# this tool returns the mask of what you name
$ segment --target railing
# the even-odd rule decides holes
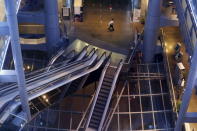
[[[168,80],[167,81],[169,87],[169,91],[171,96],[172,106],[173,106],[173,110],[176,114],[176,118],[178,116],[177,111],[177,107],[175,95],[175,91],[174,86],[172,80],[171,72],[169,62],[168,57],[166,53],[166,49],[165,45],[164,34],[163,30],[161,30],[162,36],[161,34],[161,39],[160,39],[162,47],[163,47],[163,51],[164,63],[166,72],[167,76],[166,74]]]
[[[37,71],[31,72],[26,75],[27,79],[26,80],[27,85],[28,85],[33,82],[33,81],[38,80],[42,78],[45,78],[47,76],[52,75],[56,73],[61,71],[65,71],[69,68],[81,65],[82,64],[87,65],[91,60],[92,58],[93,60],[93,55],[89,58],[87,58],[83,60],[75,62],[73,62],[65,66],[66,65],[63,65],[59,67],[55,68],[51,70],[49,71],[51,72],[45,72],[48,67],[42,69]],[[4,87],[1,87],[0,92],[0,93],[3,92],[10,90],[17,89],[17,85],[16,84],[12,84]],[[59,64],[60,63],[56,64],[59,65]]]
[[[98,131],[101,131],[105,118],[105,117],[107,113],[110,102],[114,91],[116,87],[117,80],[123,65],[123,61],[122,59],[117,67],[116,73],[114,77],[110,92],[108,98],[107,102],[105,106],[105,109],[103,113],[101,121],[99,127]]]
[[[143,35],[144,29],[140,34],[136,33],[135,34],[134,46],[128,60],[125,64],[124,62],[124,65],[131,65],[131,61],[132,61],[135,55],[136,51],[141,43]],[[138,35],[139,35],[139,36],[138,37]]]
[[[194,31],[196,31],[197,27],[196,19],[194,15],[195,14],[192,8],[191,7],[192,5],[190,4],[192,3],[187,0],[175,0],[175,3],[178,16],[181,29],[181,33],[183,34],[185,38],[186,44],[188,44],[188,48],[190,48],[187,50],[190,50],[190,55],[194,54],[193,53],[193,50],[196,43],[193,43],[192,38],[190,37],[192,37],[190,32],[194,33],[193,32],[192,29],[194,26]],[[190,15],[189,16],[193,26],[190,27],[192,28],[189,28],[187,19],[186,15]],[[183,6],[183,1],[185,1],[186,7],[185,9]],[[187,13],[187,8],[189,13],[185,15],[185,11]],[[195,35],[197,35],[197,32],[195,32]]]
[[[33,99],[49,92],[70,82],[79,78],[92,72],[96,70],[102,65],[106,58],[106,53],[102,53],[104,54],[101,56],[99,61],[94,65],[93,61],[92,64],[89,65],[89,69],[87,70],[82,70],[88,67],[86,66],[83,68],[73,71],[69,73],[68,74],[56,79],[55,79],[51,81],[50,79],[48,83],[42,84],[43,81],[41,79],[41,83],[37,82],[34,83],[36,84],[30,85],[27,89],[28,95],[28,99],[29,101]],[[17,100],[19,99],[17,90],[16,91],[9,94],[4,94],[1,98],[2,105],[3,105],[10,101],[9,100],[13,99]],[[4,113],[5,112],[2,112],[0,113]],[[3,114],[5,115],[7,114]]]
[[[89,115],[89,116],[86,123],[86,127],[85,128],[87,129],[89,125],[91,118],[91,117],[93,113],[94,108],[96,103],[96,101],[98,97],[100,90],[101,89],[104,78],[105,75],[108,67],[109,67],[110,63],[110,59],[109,59],[102,72],[101,76],[99,80],[99,84],[97,88],[96,93],[94,97],[94,98],[91,109]]]
[[[89,103],[86,109],[86,110],[83,115],[80,122],[79,123],[79,124],[76,130],[78,131],[80,128],[85,128],[83,127],[82,126],[83,122],[85,125],[86,119],[85,118],[88,113],[90,106],[91,106],[94,99],[95,93],[94,94],[92,97],[92,98]],[[83,124],[83,126],[84,126],[84,125]]]
[[[107,131],[111,122],[112,118],[113,118],[113,114],[114,114],[119,102],[124,91],[126,86],[127,86],[128,81],[127,80],[124,84],[124,85],[119,95],[115,105],[113,109],[112,107],[109,112],[107,117],[106,118],[104,125],[103,123],[102,131]]]

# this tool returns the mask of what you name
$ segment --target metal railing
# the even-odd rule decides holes
[[[93,50],[88,57],[82,60],[76,61],[73,62],[65,65],[64,66],[64,62],[62,62],[52,65],[48,65],[47,67],[31,72],[27,73],[26,76],[26,83],[29,84],[34,81],[37,80],[38,80],[47,76],[52,75],[59,72],[64,71],[64,72],[70,68],[73,68],[83,64],[86,65],[90,62],[94,55],[94,58],[97,52],[94,50]],[[17,84],[10,84],[10,85],[3,87],[0,88],[0,94],[3,90],[7,91],[15,88],[15,89],[17,88]],[[53,69],[49,69],[51,70],[47,72],[45,71],[49,68],[51,68]]]
[[[192,12],[191,5],[188,1],[189,0],[185,0],[179,1],[181,0],[175,0],[175,3],[178,16],[180,22],[181,32],[184,36],[185,37],[184,40],[186,40],[187,43],[185,43],[189,45],[188,46],[190,49],[192,54],[189,55],[192,55],[193,54],[194,46],[195,43],[192,42],[192,39],[190,34],[191,30],[191,28],[189,28],[186,16],[185,17],[185,13],[186,9],[183,8],[182,1],[185,1],[186,5],[186,8],[189,8],[190,11],[188,12]],[[193,26],[192,27],[194,26],[196,30],[197,27],[195,21],[196,21],[195,18],[194,14],[189,13],[190,16],[189,16],[192,21]]]
[[[144,30],[141,30],[143,31],[139,34],[140,33],[135,33],[135,35],[134,46],[132,50],[131,48],[132,51],[127,62],[123,64],[126,65],[131,65],[131,63],[135,55],[136,51],[139,47],[139,46],[141,43],[143,35]]]
[[[81,119],[81,121],[80,121],[78,126],[76,130],[78,131],[80,128],[85,128],[81,126],[83,125],[81,124],[85,124],[83,126],[85,125],[86,121],[86,116],[87,116],[90,109],[90,105],[91,106],[95,96],[95,93],[94,93],[91,100],[90,101]]]
[[[119,95],[118,96],[115,106],[109,110],[108,116],[107,116],[104,125],[103,123],[102,131],[107,131],[111,122],[112,118],[113,118],[113,114],[114,114],[116,109],[118,106],[118,104],[121,98],[126,86],[127,86],[128,82],[127,80],[124,84],[122,89]]]
[[[123,61],[122,59],[117,67],[115,75],[113,81],[110,92],[108,98],[107,102],[105,106],[105,109],[103,113],[101,121],[99,127],[98,131],[101,131],[105,118],[106,115],[108,110],[109,104],[110,104],[113,93],[116,87],[117,80],[118,78],[123,65]]]
[[[96,93],[94,96],[94,98],[91,109],[89,113],[89,115],[86,123],[86,127],[85,128],[87,129],[89,125],[91,118],[91,117],[93,113],[94,108],[99,94],[100,90],[102,86],[103,81],[108,67],[109,67],[110,63],[111,60],[109,59],[102,72],[101,76],[99,80],[99,83],[97,88]]]
[[[68,83],[79,78],[92,72],[96,70],[102,65],[106,58],[106,53],[103,53],[103,54],[100,58],[98,62],[97,61],[95,65],[93,62],[94,62],[96,57],[94,58],[93,59],[91,63],[87,66],[84,66],[83,68],[73,71],[72,71],[66,75],[64,75],[61,77],[57,79],[55,79],[51,81],[46,83],[47,84],[42,84],[42,80],[41,83],[37,85],[37,83],[36,81],[34,86],[34,84],[27,88],[28,95],[28,99],[29,101],[33,99],[51,91]],[[18,100],[19,98],[17,91],[15,92],[14,92],[5,96],[6,97],[1,97],[1,101],[5,103],[12,99]],[[88,67],[89,67],[88,70],[83,70]],[[3,116],[6,115],[5,113]],[[1,113],[3,113],[2,111]]]
[[[166,71],[166,75],[168,80],[167,81],[169,88],[169,90],[171,98],[173,109],[173,110],[176,114],[176,118],[178,116],[177,111],[177,105],[175,95],[175,91],[172,79],[170,67],[168,57],[166,53],[166,49],[165,44],[164,35],[165,35],[163,30],[161,30],[161,39],[160,39],[162,47],[163,47],[163,51],[164,63],[165,67],[164,65]]]

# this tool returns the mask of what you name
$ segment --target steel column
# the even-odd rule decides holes
[[[46,39],[48,46],[49,51],[53,51],[53,47],[57,46],[56,44],[59,42],[60,38],[59,20],[58,17],[58,5],[57,0],[44,0],[45,12],[45,31]]]
[[[149,0],[148,9],[148,14],[146,20],[145,28],[144,39],[143,49],[144,57],[144,62],[149,63],[153,61],[154,57],[155,50],[156,44],[158,37],[159,30],[160,26],[160,22],[161,8],[161,0]]]
[[[30,110],[27,97],[26,86],[25,77],[23,67],[23,63],[22,59],[21,48],[19,40],[19,34],[17,18],[16,13],[16,4],[14,0],[5,0],[6,13],[7,17],[7,23],[8,23],[11,40],[11,45],[13,57],[15,68],[16,73],[17,75],[17,79],[19,91],[20,99],[22,106],[23,110],[26,114],[27,115],[27,119],[30,120],[31,118]]]

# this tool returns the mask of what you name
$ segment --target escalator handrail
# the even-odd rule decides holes
[[[48,71],[58,58],[64,54],[65,52],[65,50],[63,51],[60,53],[59,53],[51,59],[51,60],[47,65],[47,67],[50,68],[46,71]],[[76,50],[73,50],[69,52],[68,55],[76,52],[74,51]]]
[[[67,80],[63,81],[62,82],[47,88],[43,88],[46,90],[42,90],[38,92],[34,92],[34,94],[28,94],[28,99],[29,101],[46,93],[48,93],[48,92],[53,90],[74,80],[79,78],[92,72],[98,69],[102,64],[105,60],[106,58],[106,54],[104,53],[100,59],[100,61],[98,61],[96,65],[90,69],[89,69],[86,71],[82,72],[79,74],[74,76]],[[18,96],[18,92],[16,96],[12,96],[14,95],[12,94],[8,97],[2,98],[4,103],[9,102],[7,101],[11,100],[15,99],[16,100],[15,98]],[[9,98],[9,100],[8,99],[5,98]],[[21,102],[19,101],[18,101],[19,103]]]
[[[109,112],[109,113],[106,120],[105,121],[106,124],[102,127],[102,130],[108,130],[109,125],[112,119],[114,112],[115,112],[121,98],[126,87],[128,83],[128,81],[126,80],[120,93],[117,99],[115,106],[112,108],[111,109]]]
[[[86,58],[85,60],[79,61],[74,65],[71,65],[68,67],[67,66],[62,68],[65,69],[63,70],[64,72],[67,71],[71,70],[69,68],[73,68],[73,66],[77,66],[75,67],[82,66],[88,66],[89,64],[94,58],[97,54],[97,51],[93,52],[95,53],[90,53],[93,55],[89,57],[91,58]],[[62,73],[62,70],[62,69],[60,70],[59,70],[54,73],[55,72],[50,72],[50,74],[49,73],[48,71],[46,74],[45,74],[39,77],[36,77],[34,80],[33,78],[27,81],[26,83],[27,83],[26,87],[30,86],[30,84],[31,86],[33,82],[34,83],[36,84],[39,80],[40,82],[41,78],[46,78],[48,74],[49,75],[53,74],[52,75],[56,73]],[[17,85],[15,85],[10,87],[8,86],[5,88],[0,90],[0,92],[4,92],[10,90],[10,91],[14,89],[15,87],[15,90],[18,90]],[[38,81],[35,80],[38,79]]]
[[[53,61],[56,61],[57,58],[62,55],[65,51],[65,49],[60,49],[57,54],[53,56],[47,65],[51,65],[55,62]],[[71,53],[73,51],[72,49]]]
[[[45,73],[45,71],[49,68],[50,68],[54,67],[55,69],[59,67],[65,66],[66,65],[62,65],[66,62],[64,61],[58,63],[57,64],[49,65],[48,66],[38,70],[30,72],[24,75],[27,77],[31,75],[34,75],[36,73],[40,73],[38,72],[44,73]],[[77,63],[77,61],[74,61],[74,62],[67,64],[69,65],[70,64]],[[54,66],[59,66],[57,67]],[[41,71],[42,71],[43,72],[41,72]]]
[[[93,68],[91,67],[93,63],[96,60],[96,57],[93,59],[93,61],[90,63],[90,65],[87,66],[85,66],[82,68],[78,70],[76,70],[77,71],[71,72],[70,74],[67,74],[67,76],[72,76],[72,75],[75,75],[76,73],[78,73],[78,72],[80,73],[83,72],[84,70],[87,70],[87,72],[88,72],[89,69],[91,70],[90,68]],[[96,67],[100,67],[100,65],[98,66],[99,63],[100,61],[103,61],[103,59],[106,57],[106,53],[103,53],[103,55],[100,57],[99,62],[97,62]],[[51,83],[50,84],[53,83],[59,80],[59,79],[62,79],[62,77],[60,77],[59,79],[56,79],[54,81],[51,81]],[[89,72],[92,72],[92,71],[89,71]],[[45,86],[45,85],[42,85],[42,86]],[[95,66],[94,67],[95,67]],[[80,71],[80,72],[79,71]],[[87,74],[87,73],[86,73]],[[65,76],[64,77],[65,77]],[[48,83],[47,83],[48,84]],[[39,87],[38,87],[39,88]],[[45,88],[45,87],[44,87]],[[33,90],[33,89],[32,89]]]
[[[89,60],[82,64],[80,62],[76,67],[76,68],[73,69],[73,66],[69,67],[69,69],[67,68],[66,67],[63,71],[55,73],[58,75],[60,72],[63,76],[63,74],[66,74],[66,70],[68,74],[69,72],[69,74],[73,72],[70,72],[74,70],[74,72],[77,68],[77,67],[79,68],[83,68],[81,67],[87,66],[92,63],[92,62],[95,58],[96,56],[97,58],[97,54],[95,52],[94,55],[90,58],[92,59],[87,59]],[[54,76],[47,77],[46,74],[41,80],[41,76],[39,79],[37,77],[36,79],[38,79],[38,80],[32,80],[31,78],[31,82],[27,84],[26,85],[28,91],[30,86],[31,87],[39,84],[40,81],[41,83],[45,82],[50,79],[53,79],[51,80],[55,79],[56,75],[55,74],[51,74]],[[11,87],[12,90],[11,91],[9,87],[10,92],[14,92],[18,90],[17,85],[13,87]],[[5,90],[7,91],[9,89],[6,89],[3,91],[4,93],[0,93],[3,94],[5,93]],[[15,89],[14,91],[13,89],[14,87]],[[61,76],[62,75],[58,76],[61,77]],[[0,91],[2,92],[2,90]]]
[[[61,66],[65,67],[66,66],[61,64],[63,64],[64,64],[64,61],[53,65],[55,67],[56,66],[60,64],[62,65],[60,65],[61,68]],[[73,61],[75,62],[72,62],[66,65],[67,66],[69,66],[69,64],[78,63],[78,61]],[[48,69],[49,67],[52,68],[49,66],[53,66],[51,65],[48,66],[42,69],[39,69],[45,71],[47,67]],[[37,72],[39,72],[39,70],[35,71],[30,74],[32,75],[32,73]],[[88,58],[89,58],[94,54],[90,55],[89,56]],[[97,53],[93,51],[95,50],[93,50],[91,51],[94,53]],[[50,71],[52,71],[51,69]],[[84,60],[85,62],[85,59]],[[56,67],[56,68],[57,68],[58,67]]]
[[[105,109],[102,115],[102,117],[99,127],[98,131],[99,130],[100,131],[102,128],[105,118],[105,117],[107,113],[108,109],[111,99],[112,96],[115,89],[117,80],[119,76],[121,70],[124,63],[122,59],[119,64],[115,75],[113,81],[110,92],[108,98],[107,102],[105,106]]]
[[[70,68],[76,66],[85,64],[86,66],[93,58],[95,54],[96,56],[97,52],[95,51],[92,55],[87,58],[83,60],[76,61],[68,64],[69,65],[65,65],[59,69],[60,68],[53,70],[55,71],[50,71],[43,74],[45,75],[43,75],[40,77],[39,78],[43,77],[42,76],[45,77],[46,77],[46,74],[49,75],[60,72],[61,70],[65,71],[69,69],[67,68]],[[31,79],[32,81],[32,78]]]
[[[102,64],[106,58],[106,55],[103,55],[99,61],[98,61],[96,65],[89,69],[80,73],[77,75],[70,77],[69,79],[64,81],[60,83],[57,84],[59,85],[52,85],[52,87],[48,88],[48,87],[41,91],[42,92],[38,91],[40,92],[35,92],[32,96],[32,94],[27,98],[30,100],[31,100],[46,93],[55,89],[62,86],[63,85],[64,85],[83,76],[88,74],[98,69]]]
[[[96,91],[92,105],[91,109],[90,110],[88,118],[86,123],[86,127],[85,128],[87,129],[89,125],[93,112],[97,99],[102,85],[105,75],[107,71],[108,66],[109,67],[111,60],[109,59],[104,68],[102,72],[100,77],[98,86],[96,90]]]
[[[52,66],[57,59],[67,50],[63,49],[64,50],[60,52],[62,53],[59,53],[53,57],[51,61],[50,61],[48,65],[49,67],[48,66],[49,69],[47,71],[52,67],[49,66]],[[87,52],[87,48],[90,46],[88,45],[89,46],[85,46],[79,54],[79,58],[80,56],[83,52]],[[72,50],[69,54],[70,54],[74,51],[76,50]],[[79,60],[81,60],[80,58]]]

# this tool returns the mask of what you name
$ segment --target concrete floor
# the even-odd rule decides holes
[[[105,0],[98,0],[94,2],[88,0],[85,4],[84,15],[84,22],[74,22],[72,27],[71,34],[74,33],[74,35],[80,37],[82,40],[86,37],[84,35],[85,33],[87,39],[84,40],[89,43],[87,40],[88,39],[94,39],[94,42],[98,40],[105,45],[103,47],[107,46],[111,48],[114,48],[123,49],[123,51],[127,51],[129,48],[130,44],[132,41],[132,29],[130,21],[130,17],[131,13],[130,8],[129,8],[127,3],[123,4],[118,4],[117,2],[113,1],[112,7],[112,11],[109,10],[110,1],[109,0],[103,1]],[[110,32],[107,30],[108,26],[108,22],[113,18],[114,18],[114,26],[115,30],[114,32]],[[83,35],[85,37],[81,37],[79,36]],[[93,42],[92,42],[91,44],[97,44]],[[100,46],[99,42],[97,45]],[[96,3],[99,2],[99,4]]]

